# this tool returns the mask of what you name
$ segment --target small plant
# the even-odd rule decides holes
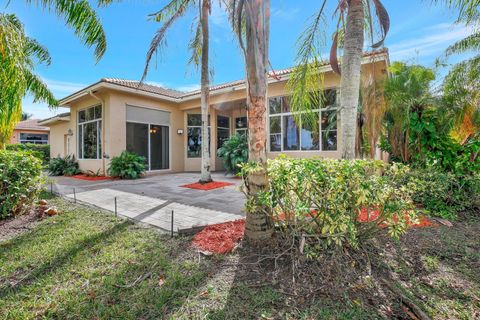
[[[14,216],[25,212],[37,198],[41,190],[42,177],[41,176],[42,168],[41,161],[29,152],[0,150],[0,220],[10,216]]]
[[[226,141],[224,143],[222,147],[218,149],[217,153],[218,157],[222,158],[225,166],[228,172],[236,174],[240,171],[240,165],[248,161],[248,143],[246,135],[237,134],[232,136]]]
[[[140,177],[146,170],[146,159],[143,157],[131,152],[123,151],[119,156],[113,157],[110,163],[108,170],[108,174],[112,176],[119,177],[123,179],[135,179]]]
[[[100,177],[101,175],[101,171],[99,168],[97,171],[87,170],[84,174],[89,177]]]
[[[50,160],[48,168],[49,174],[53,176],[60,176],[64,175],[67,176],[71,176],[80,173],[79,166],[74,156],[70,156],[62,157],[59,156]]]

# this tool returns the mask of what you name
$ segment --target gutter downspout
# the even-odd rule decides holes
[[[106,175],[105,164],[105,129],[105,104],[104,100],[95,95],[92,90],[89,90],[88,93],[90,96],[99,101],[100,101],[102,110],[102,126],[101,124],[102,130],[102,138],[101,136],[102,142],[101,158],[102,160],[102,169],[103,175]]]

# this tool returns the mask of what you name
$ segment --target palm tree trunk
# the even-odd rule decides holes
[[[342,131],[342,158],[347,159],[355,159],[355,142],[357,127],[357,111],[359,99],[361,63],[364,41],[364,12],[362,0],[350,0],[347,16],[346,27],[344,42],[344,51],[342,63],[340,102],[341,109],[340,112]]]
[[[210,143],[208,127],[209,103],[209,26],[210,0],[203,0],[202,5],[201,17],[202,35],[201,69],[201,113],[202,121],[201,136],[202,138],[201,171],[200,183],[207,183],[212,181],[210,170],[210,152],[209,143]]]
[[[246,64],[247,98],[248,134],[249,146],[249,161],[258,163],[258,169],[249,173],[246,179],[245,184],[248,200],[254,205],[248,206],[246,219],[245,238],[252,243],[258,244],[272,236],[273,232],[273,226],[269,213],[269,209],[258,203],[258,193],[265,190],[268,186],[266,149],[267,133],[266,129],[267,77],[269,33],[270,5],[270,0],[259,1],[255,0],[245,0],[246,31],[246,43],[245,56]]]

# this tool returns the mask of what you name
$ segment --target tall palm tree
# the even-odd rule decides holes
[[[201,104],[202,124],[201,135],[202,139],[201,166],[201,170],[200,183],[206,183],[212,181],[210,170],[210,156],[208,123],[209,107],[209,89],[210,85],[209,74],[209,15],[211,12],[211,0],[173,0],[159,11],[151,15],[154,20],[163,24],[157,31],[151,42],[147,55],[144,72],[141,81],[144,81],[148,73],[152,56],[165,46],[166,34],[169,29],[177,19],[183,16],[191,7],[195,8],[199,3],[199,11],[197,19],[198,23],[194,37],[190,40],[190,48],[192,51],[192,56],[190,62],[195,64],[198,68],[200,64],[201,74]]]
[[[342,135],[342,159],[355,159],[357,128],[357,111],[359,102],[361,63],[365,38],[364,34],[366,29],[372,42],[374,33],[373,14],[378,17],[381,35],[381,39],[370,46],[377,49],[382,45],[391,23],[387,12],[380,0],[338,0],[337,12],[339,17],[337,31],[334,35],[330,53],[330,63],[334,72],[341,74],[340,95],[339,103]],[[294,72],[289,83],[293,93],[291,107],[293,111],[310,111],[319,106],[319,94],[312,94],[312,91],[319,91],[322,81],[318,68],[321,63],[320,57],[322,44],[321,37],[322,24],[326,6],[327,0],[322,0],[320,9],[313,17],[312,22],[298,40],[297,67]],[[340,68],[338,64],[337,51],[340,46],[344,50]],[[376,10],[372,15],[371,6]]]
[[[266,147],[266,139],[267,135],[266,128],[267,88],[267,72],[269,47],[270,15],[270,0],[259,1],[255,0],[232,0],[231,5],[231,18],[245,58],[247,91],[247,106],[249,153],[249,162],[254,163],[255,170],[250,170],[245,182],[245,186],[248,197],[245,233],[246,240],[255,243],[261,243],[273,235],[273,225],[267,208],[261,204],[258,198],[268,185]]]
[[[57,102],[45,84],[34,72],[35,64],[40,63],[49,65],[51,61],[48,50],[33,39],[26,36],[23,25],[15,15],[0,13],[0,66],[0,85],[1,89],[0,94],[0,148],[2,148],[9,139],[17,122],[21,119],[21,100],[28,93],[32,94],[35,101],[42,101],[47,103],[51,106],[56,106]],[[96,14],[87,0],[43,0],[39,1],[25,0],[25,4],[40,7],[53,12],[64,19],[67,25],[73,29],[77,37],[81,39],[86,46],[94,46],[97,61],[102,57],[106,49],[106,41],[105,34]]]

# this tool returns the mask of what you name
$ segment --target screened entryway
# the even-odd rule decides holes
[[[142,156],[147,160],[148,170],[162,170],[169,169],[170,165],[169,160],[169,128],[170,114],[167,112],[138,107],[127,106],[126,141],[126,147],[127,151],[135,153]]]

